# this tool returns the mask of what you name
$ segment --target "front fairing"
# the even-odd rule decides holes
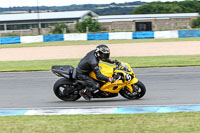
[[[138,82],[138,80],[139,79],[135,78],[135,75],[131,67],[128,63],[122,63],[120,66],[114,67],[109,66],[105,64],[99,64],[99,68],[101,73],[106,76],[109,77],[113,77],[113,76],[115,73],[120,74],[122,75],[120,79],[116,79],[116,81],[114,83],[108,82],[101,86],[100,90],[112,93],[119,93],[120,90],[126,86],[128,87],[130,92],[132,93],[133,92],[132,85]],[[93,79],[98,80],[94,72],[91,72],[90,75]]]

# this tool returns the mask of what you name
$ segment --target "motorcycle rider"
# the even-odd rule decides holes
[[[91,96],[91,93],[94,92],[98,91],[99,87],[100,87],[99,83],[98,83],[93,79],[89,76],[89,74],[92,70],[94,72],[97,78],[97,79],[108,82],[113,82],[115,81],[113,77],[108,77],[104,75],[101,73],[98,65],[100,60],[108,63],[115,64],[120,64],[120,62],[116,60],[113,60],[109,59],[110,54],[110,50],[108,47],[108,46],[101,44],[103,45],[98,45],[95,50],[90,51],[79,63],[77,67],[77,76],[80,80],[84,80],[87,84],[87,86],[86,88],[81,90],[80,93],[86,100],[90,100]]]

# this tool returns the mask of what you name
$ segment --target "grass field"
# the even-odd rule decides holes
[[[127,62],[133,67],[135,68],[140,67],[175,67],[194,66],[200,66],[200,55],[189,55],[187,56],[162,56],[142,57],[117,57],[115,58],[121,60],[119,61]],[[80,60],[81,59],[60,59],[58,60],[45,60],[25,61],[0,61],[0,70],[1,72],[10,71],[47,71],[51,69],[51,66],[56,65],[73,65],[75,68],[76,66]]]
[[[141,39],[125,40],[104,40],[88,41],[65,41],[49,42],[34,43],[18,44],[12,44],[0,45],[0,48],[12,48],[29,47],[36,47],[53,46],[59,46],[76,45],[86,45],[103,44],[113,44],[130,43],[138,43],[155,42],[166,42],[183,41],[200,41],[200,37],[195,37],[197,38],[181,38],[165,39]]]
[[[20,116],[4,117],[0,117],[0,132],[3,133],[200,133],[200,112],[189,112],[187,113],[179,113],[157,114],[138,114],[116,115],[78,115],[70,116],[66,115],[58,116]]]

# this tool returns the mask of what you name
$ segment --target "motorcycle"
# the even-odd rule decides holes
[[[113,67],[105,64],[99,64],[99,67],[102,74],[108,77],[112,77],[116,80],[113,83],[109,82],[101,81],[97,79],[95,73],[91,72],[89,75],[100,84],[100,87],[97,93],[92,93],[92,98],[108,98],[115,97],[119,94],[123,97],[130,100],[139,99],[143,97],[145,95],[146,91],[145,85],[135,77],[135,74],[133,70],[129,64],[121,61],[120,65],[117,65]],[[78,100],[81,96],[79,93],[80,90],[84,89],[88,86],[87,85],[83,80],[79,80],[76,76],[76,68],[73,68],[75,67],[68,65],[64,65],[66,66],[52,66],[52,72],[58,76],[63,78],[56,81],[54,85],[53,90],[56,96],[60,99],[64,101],[74,101]]]

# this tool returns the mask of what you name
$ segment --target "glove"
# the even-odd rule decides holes
[[[116,80],[112,77],[109,77],[108,80],[108,82],[114,83],[115,81]]]
[[[114,64],[119,65],[117,66],[121,65],[121,62],[120,61],[116,59],[115,61],[114,59]]]

